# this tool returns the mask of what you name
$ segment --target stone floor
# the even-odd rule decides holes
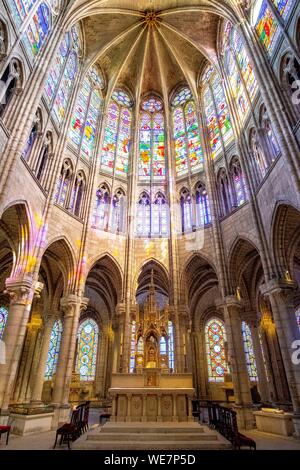
[[[2,436],[0,443],[0,451],[5,450],[47,450],[52,449],[55,438],[55,431],[50,431],[48,432],[40,433],[36,435],[21,437],[15,435],[11,435],[7,447],[5,444],[5,436]],[[292,437],[282,437],[254,430],[248,431],[240,431],[256,441],[258,450],[300,450],[300,441]],[[98,425],[99,415],[99,409],[91,409],[89,422],[92,429]],[[80,443],[80,439],[84,440],[86,436],[82,436],[77,442],[79,445],[75,446],[80,449]],[[65,445],[61,447],[57,446],[56,450],[63,450],[67,448]]]

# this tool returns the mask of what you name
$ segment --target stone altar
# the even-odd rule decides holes
[[[118,373],[112,375],[112,384],[109,393],[112,399],[111,422],[183,422],[194,421],[192,414],[192,405],[191,401],[195,394],[195,391],[193,387],[192,374],[182,374],[162,372],[161,369],[152,368],[148,368],[139,374],[132,374]]]

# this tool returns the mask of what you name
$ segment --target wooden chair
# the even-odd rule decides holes
[[[6,439],[6,445],[8,445],[9,436],[11,428],[11,426],[7,425],[0,425],[0,440],[2,435],[3,434],[7,434]]]
[[[232,442],[234,446],[234,448],[239,450],[243,446],[247,446],[251,449],[256,450],[256,442],[252,439],[240,433],[239,434],[237,422],[236,413],[235,411],[231,410],[232,416],[232,431],[233,429],[232,438]]]
[[[79,422],[79,426],[80,434],[82,434],[87,431],[89,427],[88,423],[89,419],[89,415],[90,401],[78,406],[75,408],[80,410]]]
[[[58,436],[61,436],[60,441],[60,445],[62,445],[66,440],[68,445],[68,449],[70,449],[70,441],[75,441],[80,435],[79,423],[80,409],[75,409],[72,413],[71,417],[71,421],[72,422],[63,424],[58,430],[57,428],[55,441],[53,449],[55,449],[57,442]]]

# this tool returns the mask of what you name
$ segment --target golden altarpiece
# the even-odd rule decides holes
[[[173,326],[169,316],[168,304],[161,310],[156,299],[156,294],[152,275],[148,294],[144,305],[138,309],[136,320],[132,322],[131,341],[130,373],[122,373],[112,374],[112,384],[109,392],[112,399],[112,421],[143,422],[170,421],[184,421],[193,420],[191,401],[195,393],[193,386],[192,374],[175,372],[174,363],[174,349]]]

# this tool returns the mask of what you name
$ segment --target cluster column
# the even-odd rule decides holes
[[[289,387],[294,413],[293,419],[296,435],[300,438],[300,334],[295,315],[295,311],[293,303],[296,285],[290,281],[272,280],[267,285],[263,285],[261,289],[262,294],[268,296],[271,304],[275,324],[282,357]]]
[[[8,408],[12,395],[18,367],[24,341],[25,335],[33,298],[35,294],[38,296],[43,286],[43,284],[24,277],[23,279],[18,280],[10,278],[6,279],[6,289],[11,298],[7,322],[2,340],[5,346],[5,363],[0,365],[0,399],[1,415],[8,415]]]
[[[228,358],[231,371],[235,397],[235,408],[237,412],[238,424],[241,429],[250,429],[254,427],[254,422],[252,410],[252,401],[248,373],[245,356],[242,332],[241,317],[241,311],[243,307],[242,303],[234,296],[227,296],[223,306],[227,337],[228,347]]]
[[[53,426],[57,426],[57,423],[68,418],[69,410],[69,394],[74,360],[76,345],[76,340],[80,315],[81,311],[87,308],[88,299],[75,295],[69,295],[68,297],[62,298],[60,303],[64,314],[62,340],[55,378],[53,397],[52,401],[56,411]]]

